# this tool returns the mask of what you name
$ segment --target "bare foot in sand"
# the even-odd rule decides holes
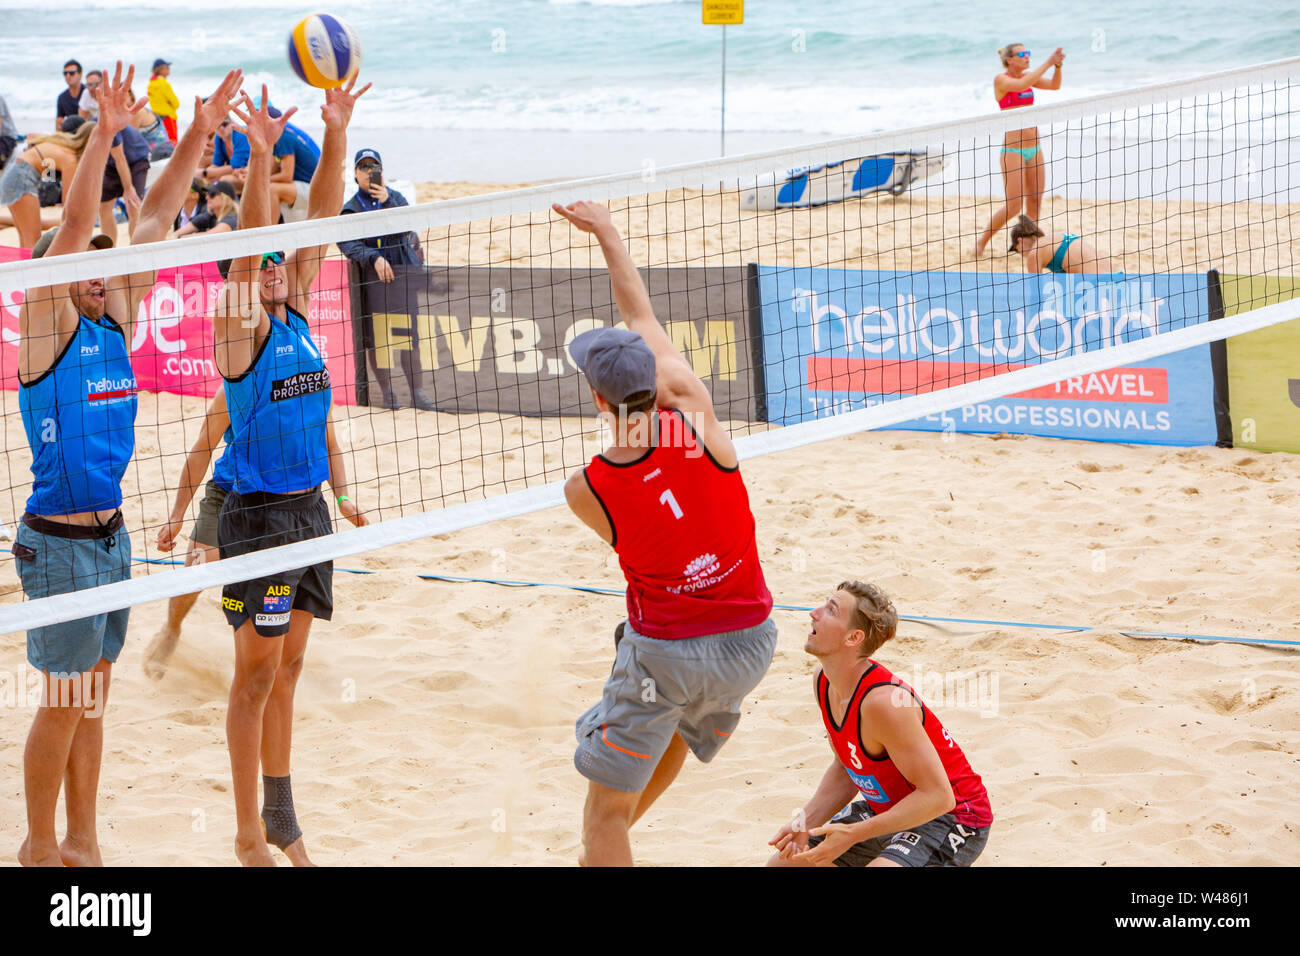
[[[16,857],[21,865],[27,867],[47,866],[52,867],[61,867],[65,865],[60,854],[59,847],[55,844],[33,847],[29,836],[23,842]]]
[[[316,867],[317,865],[309,859],[305,847],[303,838],[299,837],[295,842],[286,847],[282,851],[285,855],[295,867]]]
[[[237,858],[243,866],[272,867],[276,866],[268,845],[259,833],[255,838],[245,838],[237,836],[235,842],[235,850]]]
[[[146,676],[155,681],[160,680],[165,675],[168,663],[177,645],[179,638],[179,630],[165,624],[151,642],[145,652],[143,666]]]
[[[70,867],[102,867],[103,863],[101,854],[97,842],[90,844],[68,835],[59,846],[59,853],[64,865]]]

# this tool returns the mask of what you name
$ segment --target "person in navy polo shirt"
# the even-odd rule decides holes
[[[45,598],[130,577],[130,536],[123,530],[121,481],[134,451],[136,384],[128,350],[141,301],[155,283],[154,271],[28,289],[20,311],[19,404],[32,455],[33,486],[12,551],[24,592],[29,599]],[[103,714],[111,671],[124,642],[128,612],[123,609],[28,630],[27,660],[45,676],[45,697],[33,722],[23,757],[28,831],[18,854],[23,865],[102,865],[96,826],[96,799],[103,744]],[[98,95],[100,118],[68,188],[63,224],[40,238],[32,251],[36,259],[111,246],[106,237],[94,235],[96,212],[113,137],[133,121],[129,91],[134,69],[124,77],[120,62],[112,79],[101,84]],[[232,71],[206,106],[197,107],[194,122],[141,208],[133,240],[136,245],[164,240],[183,201],[206,138],[239,88],[240,72]],[[55,831],[55,813],[61,786],[65,786],[67,835],[60,844]]]
[[[401,363],[408,385],[412,407],[423,410],[434,410],[436,406],[420,386],[422,372],[419,345],[418,307],[420,290],[429,286],[423,264],[423,252],[417,235],[411,231],[338,242],[339,251],[361,269],[361,300],[365,311],[355,318],[361,324],[363,349],[375,358],[375,374],[379,389],[379,406],[395,410],[401,406],[392,388],[393,359]],[[358,150],[354,159],[354,176],[359,191],[343,206],[343,215],[409,205],[404,196],[384,183],[381,155],[371,147]],[[406,316],[405,341],[398,347],[389,347],[382,356],[376,352],[374,315]]]

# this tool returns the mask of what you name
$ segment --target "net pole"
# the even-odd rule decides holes
[[[725,156],[725,86],[726,64],[726,25],[722,24],[722,30],[721,83],[721,119],[720,156]]]

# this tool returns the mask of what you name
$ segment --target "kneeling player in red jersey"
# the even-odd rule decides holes
[[[846,580],[826,602],[811,612],[812,628],[803,648],[822,663],[815,679],[816,698],[836,757],[804,809],[769,842],[778,849],[768,865],[819,865],[968,866],[983,850],[993,818],[987,792],[962,751],[938,718],[907,685],[870,657],[896,634],[898,615],[888,597],[875,585]]]

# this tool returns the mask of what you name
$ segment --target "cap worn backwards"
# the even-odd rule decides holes
[[[569,347],[570,354],[597,394],[612,404],[623,404],[632,395],[656,391],[656,367],[654,354],[640,335],[627,329],[617,328],[600,328],[586,331],[574,338]]]

